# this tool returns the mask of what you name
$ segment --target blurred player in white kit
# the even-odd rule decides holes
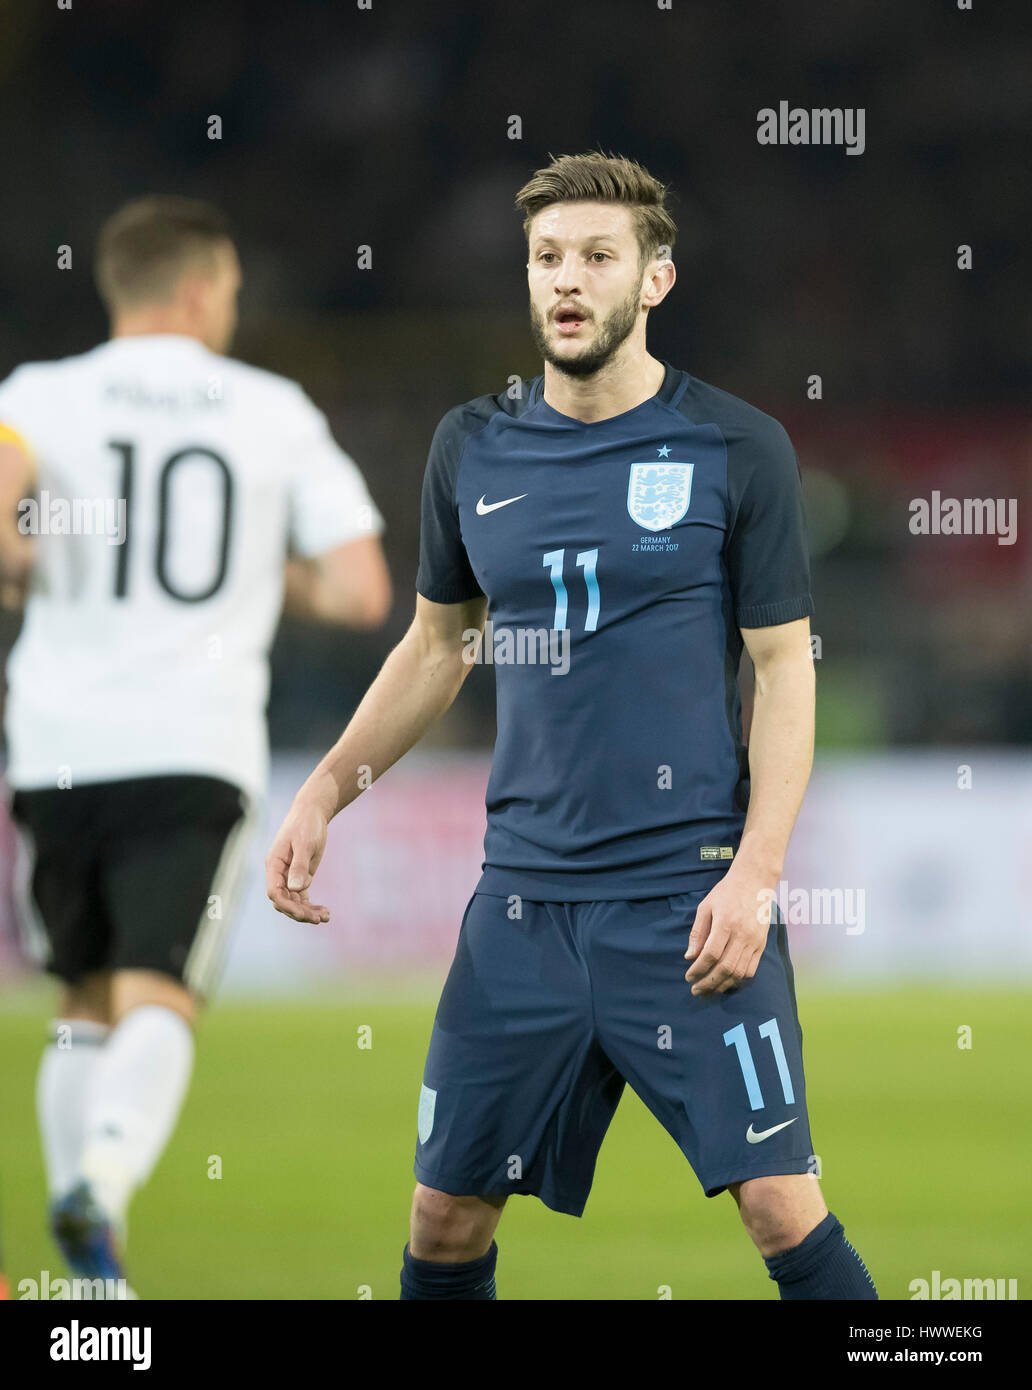
[[[97,285],[111,317],[111,339],[80,356],[20,366],[0,386],[0,587],[8,606],[25,593],[25,620],[9,661],[6,730],[12,815],[19,833],[22,915],[37,958],[61,984],[52,1037],[40,1064],[36,1095],[55,1239],[76,1276],[121,1280],[130,1195],[147,1179],[173,1131],[192,1071],[195,1011],[217,984],[267,770],[268,653],[281,607],[314,620],[365,629],[381,626],[391,606],[391,585],[379,539],[384,523],[353,460],[336,445],[325,417],[294,382],[228,358],[242,272],[222,214],[205,204],[178,198],[145,198],[124,206],[101,229],[96,260]]]

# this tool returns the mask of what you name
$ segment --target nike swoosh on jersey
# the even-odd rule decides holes
[[[795,1122],[798,1117],[789,1120],[760,1132],[755,1132],[751,1123],[746,1133],[747,1142],[751,1144],[760,1143],[775,1133],[785,1128]]]
[[[521,500],[530,494],[521,494],[521,495],[496,502],[488,504],[485,500],[486,495],[482,496],[478,501],[476,505],[476,510],[477,514],[482,516],[508,505],[516,501]]]

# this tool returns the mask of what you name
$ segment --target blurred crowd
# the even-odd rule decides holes
[[[421,4],[319,2],[97,0],[68,10],[19,3],[0,12],[0,157],[6,197],[0,228],[0,377],[22,361],[84,350],[105,334],[89,271],[97,225],[121,201],[144,192],[181,192],[220,203],[233,219],[246,272],[238,355],[302,381],[364,471],[390,528],[385,539],[399,594],[388,628],[374,635],[325,635],[285,621],[277,642],[270,716],[277,744],[321,747],[333,738],[411,615],[420,481],[433,426],[451,405],[538,372],[527,328],[523,241],[512,195],[549,154],[599,147],[635,157],[672,187],[679,283],[650,325],[652,352],[782,418],[798,446],[814,540],[822,746],[1025,741],[1032,737],[1032,560],[1025,532],[1032,454],[1022,408],[1032,386],[1032,317],[1020,278],[1032,200],[1022,144],[1030,113],[1029,37],[1003,7],[962,12],[925,0],[889,7],[856,0],[658,6],[627,1]],[[915,537],[908,529],[908,503],[938,488],[946,495],[1018,498],[1018,542],[1004,548],[991,537]],[[793,105],[866,108],[866,151],[758,145],[757,111],[785,99]],[[493,717],[490,673],[478,670],[436,738],[460,745],[489,743]],[[7,614],[0,621],[0,657],[17,629]],[[959,245],[972,247],[972,269],[957,269]],[[73,251],[71,270],[56,268],[61,245]],[[371,247],[372,267],[360,269],[357,247]],[[811,376],[821,377],[821,399],[806,396]]]

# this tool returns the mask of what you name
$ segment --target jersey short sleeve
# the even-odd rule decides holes
[[[457,407],[441,420],[432,439],[422,489],[419,563],[415,589],[424,597],[437,603],[459,603],[480,596],[482,591],[474,574],[461,534],[455,491],[457,472],[466,433],[462,420],[462,407]]]
[[[15,443],[31,454],[34,447],[34,437],[39,429],[36,393],[34,389],[32,373],[21,365],[0,384],[0,443]]]
[[[383,518],[373,502],[362,474],[352,458],[336,443],[325,416],[298,387],[287,433],[287,442],[294,470],[290,490],[290,539],[293,550],[303,557],[313,557],[359,538],[380,535],[384,528]]]
[[[732,513],[725,554],[732,593],[735,619],[740,629],[773,626],[804,618],[813,613],[808,554],[798,461],[788,434],[776,420],[763,415],[761,424],[750,428],[728,442],[728,490]]]

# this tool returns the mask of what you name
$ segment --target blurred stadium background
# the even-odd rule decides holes
[[[274,652],[270,721],[275,754],[270,802],[220,1001],[202,1025],[196,1078],[178,1134],[134,1210],[129,1272],[145,1297],[395,1297],[409,1201],[416,1100],[435,1001],[478,868],[493,713],[492,674],[476,668],[454,709],[416,751],[334,824],[316,895],[334,914],[327,928],[300,927],[274,915],[259,884],[261,856],[295,789],[340,729],[412,614],[420,483],[431,431],[449,406],[539,371],[527,329],[524,246],[511,198],[547,154],[601,147],[632,156],[673,186],[679,284],[650,325],[650,350],[776,415],[792,434],[801,461],[813,551],[818,649],[818,762],[785,873],[787,887],[860,907],[862,918],[791,925],[814,1130],[828,1197],[888,1298],[905,1298],[915,1277],[1009,1277],[1032,1289],[1028,1170],[1032,859],[1032,552],[1027,531],[1032,459],[1032,339],[1026,257],[1032,202],[1024,142],[1032,107],[1029,35],[1017,8],[799,0],[734,6],[629,3],[389,5],[94,1],[69,11],[17,2],[0,10],[0,165],[7,197],[0,225],[0,377],[23,361],[84,351],[106,333],[89,274],[94,233],[115,205],[142,192],[179,192],[216,201],[232,216],[246,274],[237,356],[298,379],[328,415],[384,512],[397,601],[385,630],[337,635],[284,620]],[[513,1202],[501,1229],[500,1295],[526,1298],[707,1298],[777,1297],[725,1198],[707,1203],[668,1138],[629,1095],[603,1151],[595,1192],[581,1223]],[[31,1096],[50,992],[20,957],[13,920],[10,827],[0,810],[0,1198],[10,1279],[51,1268]],[[867,149],[759,146],[755,113],[785,98],[791,105],[865,107]],[[909,502],[941,496],[1018,499],[1018,537],[911,535]],[[0,615],[0,658],[16,638],[17,619]],[[209,1155],[224,1157],[223,1180],[207,1180]],[[959,244],[973,247],[973,270],[957,270]],[[73,247],[73,269],[56,269],[58,245]],[[358,245],[372,246],[372,269],[357,269]],[[810,375],[822,376],[822,399],[806,398]]]

